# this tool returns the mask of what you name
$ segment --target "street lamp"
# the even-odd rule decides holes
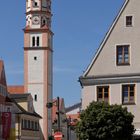
[[[48,102],[46,105],[47,108],[52,108],[54,103],[56,103],[57,109],[57,113],[56,111],[57,117],[57,127],[58,131],[62,130],[60,128],[60,112],[61,114],[60,109],[60,103],[59,105],[60,101],[60,99],[61,98],[57,97],[57,100],[53,102]]]

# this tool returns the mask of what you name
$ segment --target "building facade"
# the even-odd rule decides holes
[[[65,110],[65,106],[64,99],[62,98],[57,97],[57,99],[53,99],[52,114],[52,124],[53,136],[54,134],[54,133],[58,131],[62,132],[63,137],[62,140],[68,140],[67,131],[67,119]]]
[[[2,60],[0,60],[0,140],[6,140],[4,139],[11,140],[42,140],[41,135],[41,130],[39,127],[39,121],[41,118],[42,117],[35,112],[34,111],[33,104],[33,100],[31,94],[29,94],[23,93],[23,86],[10,87],[8,88],[6,83],[6,79],[4,67],[4,64]],[[20,93],[16,94],[16,91],[20,92]]]
[[[24,89],[26,93],[31,93],[31,94],[33,98],[33,103],[35,111],[43,117],[40,121],[40,125],[42,132],[42,140],[47,140],[48,138],[51,134],[52,128],[51,129],[52,124],[51,117],[51,109],[47,108],[46,105],[48,102],[52,102],[52,51],[53,53],[52,42],[53,34],[51,30],[51,16],[52,18],[51,9],[51,0],[26,0],[26,26],[24,30]]]
[[[78,103],[77,103],[73,105],[66,108],[66,114],[69,121],[68,134],[69,132],[69,140],[78,140],[76,133],[73,128],[75,127],[77,123],[80,119],[81,106],[81,102],[80,102]]]
[[[140,10],[139,6],[140,2],[139,0],[125,0],[125,1],[121,9],[110,28],[102,42],[92,61],[89,66],[84,73],[80,78],[80,82],[82,87],[82,109],[84,109],[88,106],[90,102],[95,101],[102,101],[107,102],[110,104],[117,104],[122,105],[127,107],[130,112],[134,115],[134,123],[136,130],[136,134],[140,134],[139,132],[140,128],[140,114],[139,110],[140,106],[140,67],[139,58],[140,46],[139,48],[140,40],[139,38],[140,34],[140,13],[139,15]]]
[[[33,105],[32,98],[31,94],[27,94],[26,93],[22,94],[10,94],[9,97],[11,99],[12,103],[12,115],[14,115],[15,116],[11,119],[14,120],[13,127],[14,125],[14,129],[11,129],[12,134],[9,139],[12,140],[34,140],[32,139],[38,140],[42,140],[41,131],[39,123],[39,120],[42,119],[40,115],[35,112],[34,111]]]

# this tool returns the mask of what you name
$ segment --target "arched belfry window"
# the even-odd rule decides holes
[[[34,48],[35,44],[35,37],[33,35],[32,40],[32,45]]]
[[[40,45],[40,37],[38,36],[33,36],[32,39],[32,47],[39,47]]]
[[[42,34],[36,34],[34,33],[30,35],[30,47],[41,47],[42,45]]]
[[[39,5],[38,1],[34,0],[33,3],[33,7],[38,7]]]

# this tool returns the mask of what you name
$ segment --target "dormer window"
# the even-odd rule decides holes
[[[132,22],[133,18],[132,16],[126,16],[126,27],[131,27],[132,26]]]

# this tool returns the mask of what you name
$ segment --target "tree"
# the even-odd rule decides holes
[[[121,105],[110,105],[106,103],[96,102],[92,102],[87,108],[87,109],[81,112],[80,116],[80,120],[77,124],[76,128],[77,136],[78,136],[80,140],[130,140],[132,137],[133,132],[134,134],[134,127],[132,123],[133,121],[134,116],[129,112],[128,112],[126,107],[123,108]]]

